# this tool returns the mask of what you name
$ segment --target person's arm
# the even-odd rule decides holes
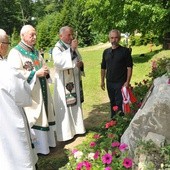
[[[105,90],[105,82],[106,70],[105,69],[101,69],[101,89],[104,90]]]
[[[70,49],[69,47],[67,50],[61,51],[61,49],[59,47],[55,46],[52,53],[54,63],[55,67],[59,70],[66,70],[72,68],[74,68],[76,65],[77,64],[73,61],[72,60]]]
[[[104,58],[106,51],[105,49],[102,56],[101,69],[101,89],[104,90],[105,90],[105,82],[106,72],[107,68],[106,70],[106,65],[105,56]]]
[[[127,67],[127,79],[125,83],[124,82],[124,86],[128,87],[130,83],[132,75],[132,68],[131,67]]]

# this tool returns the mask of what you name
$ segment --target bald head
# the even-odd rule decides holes
[[[25,42],[27,45],[31,46],[31,47],[35,45],[36,41],[36,32],[35,28],[31,25],[24,25],[21,29],[20,34],[21,40]]]
[[[2,42],[6,39],[7,35],[5,31],[2,29],[0,29],[0,42]]]

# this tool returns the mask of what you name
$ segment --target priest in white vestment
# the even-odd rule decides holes
[[[29,83],[33,85],[31,94],[32,100],[32,105],[29,107],[24,107],[29,123],[31,130],[31,134],[35,149],[38,153],[43,154],[47,154],[51,151],[49,147],[56,147],[55,132],[55,115],[54,111],[53,102],[48,84],[48,80],[50,79],[48,67],[47,67],[43,58],[40,54],[34,47],[36,40],[36,30],[30,25],[24,25],[21,30],[20,34],[21,40],[18,45],[11,49],[8,56],[8,63],[13,67],[17,69],[25,78]]]
[[[7,52],[9,44],[10,44],[7,36],[4,30],[0,29],[0,170],[35,170],[35,165],[38,159],[37,155],[33,152],[33,146],[31,143],[31,139],[28,122],[26,116],[22,107],[31,105],[31,90],[29,85],[26,81],[24,77],[14,69],[10,68],[5,59],[4,58]]]
[[[66,141],[71,139],[77,134],[85,134],[85,129],[83,119],[82,107],[83,97],[83,91],[82,86],[81,75],[84,74],[84,69],[82,60],[80,55],[77,50],[78,43],[76,39],[73,40],[73,32],[72,28],[66,26],[61,28],[59,33],[60,35],[60,40],[58,41],[53,49],[53,59],[55,67],[55,77],[54,98],[54,102],[56,117],[56,123],[57,141]]]

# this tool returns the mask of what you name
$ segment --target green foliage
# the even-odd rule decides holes
[[[148,34],[140,36],[135,36],[131,35],[130,38],[130,44],[133,46],[138,46],[150,44],[150,45],[153,44],[151,45],[155,44],[157,47],[160,43],[159,40],[159,38],[151,33]]]
[[[152,70],[149,74],[149,78],[150,76],[153,80],[154,79],[161,76],[167,72],[167,65],[169,65],[170,63],[170,58],[159,58],[157,59],[152,61]]]
[[[60,17],[60,13],[54,13],[50,15],[47,15],[44,19],[40,21],[36,28],[38,33],[37,38],[37,48],[43,48],[47,49],[51,47],[55,47],[54,46],[58,38],[58,32],[61,22],[62,22]]]
[[[139,141],[137,145],[137,149],[135,151],[135,157],[139,157],[141,155],[145,155],[145,157],[148,158],[141,163],[145,164],[142,166],[147,170],[158,169],[163,170],[170,167],[170,145],[167,145],[160,148],[150,140],[148,141]]]
[[[93,36],[94,38],[94,42],[92,43],[97,44],[100,42],[104,43],[108,41],[109,37],[108,39],[108,34],[104,34],[100,33],[98,35],[97,31],[96,34],[95,32]]]
[[[18,33],[15,28],[14,28],[11,38],[11,40],[12,44],[10,45],[15,46],[19,43],[20,39]]]

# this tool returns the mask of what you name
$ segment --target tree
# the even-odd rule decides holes
[[[165,32],[170,30],[170,1],[168,0],[113,0],[98,0],[90,1],[92,0],[87,0],[86,3],[85,7],[86,7],[85,11],[85,15],[91,17],[93,21],[92,24],[93,31],[96,31],[100,33],[108,33],[110,29],[115,28],[117,28],[121,30],[121,32],[127,32],[134,33],[135,30],[139,30],[142,34],[147,34],[145,33],[153,32],[153,34],[160,36]]]
[[[30,23],[31,21],[32,1],[33,0],[0,0],[0,6],[1,16],[0,14],[1,28],[3,28],[10,36],[12,33],[14,28],[16,28],[16,30],[18,33],[23,24]]]

